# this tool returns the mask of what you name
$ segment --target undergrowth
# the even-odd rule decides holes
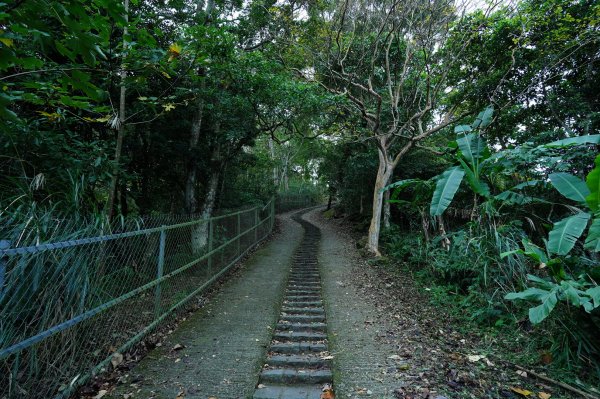
[[[541,369],[553,378],[579,386],[598,386],[600,382],[600,340],[597,333],[600,326],[597,312],[589,314],[562,302],[553,313],[542,325],[532,325],[527,316],[528,307],[526,303],[515,303],[504,300],[504,295],[523,284],[523,278],[532,267],[526,259],[517,257],[501,260],[499,254],[522,237],[518,226],[507,226],[483,231],[474,226],[449,235],[452,243],[447,251],[437,240],[426,242],[421,235],[407,232],[393,226],[382,234],[383,249],[389,261],[387,267],[397,273],[409,273],[427,294],[432,305],[445,310],[461,333],[477,335],[485,352],[526,367]]]

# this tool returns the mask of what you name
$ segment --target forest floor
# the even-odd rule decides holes
[[[432,293],[412,278],[407,271],[381,266],[360,254],[356,244],[357,240],[350,224],[342,220],[324,218],[322,212],[314,211],[304,217],[322,229],[323,241],[320,256],[322,267],[328,324],[333,343],[334,367],[338,373],[335,381],[339,397],[360,397],[417,399],[468,398],[580,398],[552,384],[546,383],[507,363],[495,355],[494,341],[483,340],[480,334],[468,331],[452,316],[449,307],[441,307],[432,300]],[[339,313],[347,317],[335,317]]]
[[[493,357],[489,342],[483,342],[478,335],[464,332],[448,313],[448,309],[433,305],[429,292],[411,278],[409,273],[394,273],[361,256],[347,224],[340,220],[325,219],[320,208],[309,212],[303,217],[320,228],[322,235],[319,257],[328,327],[328,339],[334,367],[334,384],[338,398],[414,399],[471,398],[574,398],[554,386],[533,378]],[[280,308],[292,254],[302,238],[302,228],[287,215],[280,216],[281,231],[273,240],[261,248],[250,258],[239,272],[226,281],[205,307],[182,323],[159,347],[149,353],[139,364],[120,379],[120,383],[104,398],[159,398],[174,399],[195,398],[234,399],[250,397],[254,390]]]

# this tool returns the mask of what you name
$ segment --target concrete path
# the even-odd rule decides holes
[[[337,398],[362,398],[369,397],[379,399],[395,398],[393,391],[399,386],[395,371],[397,366],[389,356],[397,352],[397,347],[379,339],[386,331],[386,326],[374,321],[377,313],[377,304],[367,300],[353,283],[351,278],[357,267],[361,266],[356,249],[351,241],[342,235],[334,225],[323,221],[322,207],[305,214],[304,219],[312,223],[321,229],[322,240],[318,257],[321,271],[330,350],[333,356],[334,384]]]
[[[205,307],[186,321],[158,348],[149,353],[131,372],[127,380],[104,398],[149,399],[202,398],[235,399],[252,397],[278,317],[288,276],[292,254],[300,242],[303,234],[303,228],[284,214],[280,217],[282,230],[276,238],[258,250],[246,263],[242,271],[225,283],[220,290]],[[174,345],[183,345],[183,349],[172,351]]]

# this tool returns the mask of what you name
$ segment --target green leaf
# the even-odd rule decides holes
[[[550,148],[563,147],[571,145],[592,144],[600,144],[600,133],[595,135],[589,135],[574,137],[556,141],[540,146],[541,147]]]
[[[493,114],[493,107],[487,107],[484,111],[480,112],[475,120],[472,125],[473,128],[484,128],[488,126],[491,122]]]
[[[558,286],[551,291],[539,298],[543,304],[529,309],[529,319],[533,324],[537,324],[544,320],[547,316],[551,313],[558,301],[557,291]]]
[[[458,159],[465,173],[466,178],[470,186],[474,192],[486,198],[490,196],[490,191],[489,187],[485,182],[481,182],[478,177],[462,159]]]
[[[514,300],[518,299],[525,300],[538,300],[548,294],[547,290],[540,289],[540,288],[531,287],[521,292],[515,293],[514,292],[506,294],[505,297],[506,300]]]
[[[586,295],[587,295],[591,298],[593,302],[594,308],[596,308],[600,306],[600,286],[596,286],[585,291]]]
[[[574,306],[581,306],[590,299],[582,297],[581,294],[585,294],[583,292],[574,287],[572,283],[577,283],[572,280],[562,280],[561,285],[562,291],[569,303]]]
[[[485,158],[487,148],[487,144],[481,135],[474,133],[470,134],[462,135],[456,139],[457,143],[462,155],[468,162],[473,163],[477,160]]]
[[[552,184],[561,194],[567,198],[580,203],[585,203],[587,195],[590,195],[590,191],[583,180],[571,174],[562,172],[549,174],[549,178]]]
[[[523,239],[522,242],[524,249],[525,254],[541,263],[548,263],[548,258],[545,252],[539,247],[527,239]]]
[[[565,218],[554,224],[554,228],[549,235],[549,240],[547,245],[548,249],[551,253],[555,253],[559,255],[565,255],[572,249],[576,242],[582,234],[591,216],[590,214],[582,212],[575,215]]]
[[[584,248],[595,252],[600,252],[600,218],[596,217],[593,220],[588,232],[584,246]]]
[[[471,132],[471,126],[467,125],[459,125],[454,128],[454,132],[457,134],[462,133],[466,133],[464,134]]]
[[[593,170],[587,175],[586,182],[587,186],[590,190],[590,194],[586,197],[586,201],[588,205],[592,211],[597,212],[600,208],[600,155],[595,158],[595,166]]]
[[[400,189],[421,181],[418,179],[404,179],[406,180],[401,180],[388,185],[382,188],[381,191],[386,191],[393,188]]]
[[[448,206],[449,206],[455,195],[465,174],[461,167],[457,166],[449,169],[442,173],[437,181],[430,207],[430,214],[433,216],[441,216]]]

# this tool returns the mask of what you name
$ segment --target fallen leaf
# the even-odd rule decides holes
[[[184,348],[184,346],[180,344],[177,344],[173,346],[172,350],[175,351],[180,350]]]
[[[123,361],[123,355],[120,353],[119,352],[115,352],[112,357],[111,360],[111,364],[113,367],[114,368],[118,367]]]
[[[539,392],[538,395],[539,398],[542,399],[549,399],[551,396],[552,395],[544,392]]]
[[[467,357],[470,362],[478,362],[480,360],[485,358],[485,356],[481,355],[469,355]]]
[[[509,389],[518,394],[526,397],[532,395],[532,392],[521,388],[515,387],[509,387],[511,388]]]
[[[527,376],[527,372],[521,370],[517,370],[516,373],[520,376],[526,378]]]
[[[400,359],[400,356],[398,355],[390,355],[392,356],[388,356],[388,359],[396,360]]]
[[[266,388],[266,385],[262,384],[258,384],[257,389],[262,389]]]
[[[100,399],[108,393],[108,391],[106,390],[100,390],[97,394],[97,395],[92,398],[94,399]]]

